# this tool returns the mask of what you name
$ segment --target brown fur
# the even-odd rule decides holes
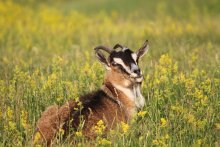
[[[56,105],[51,106],[46,109],[42,114],[41,118],[37,121],[37,131],[40,132],[43,141],[46,141],[48,145],[49,145],[56,135],[57,131],[62,127],[65,132],[64,138],[65,137],[73,132],[69,131],[72,129],[77,130],[80,123],[80,115],[84,117],[85,123],[82,131],[84,136],[92,139],[96,137],[96,135],[92,127],[96,125],[99,120],[103,120],[107,126],[106,131],[115,127],[117,123],[121,122],[121,121],[125,122],[129,120],[132,116],[132,112],[129,112],[135,109],[135,105],[132,101],[128,99],[124,93],[116,89],[111,85],[110,81],[123,86],[130,86],[128,85],[123,85],[123,84],[127,77],[121,73],[116,73],[118,72],[114,70],[107,73],[105,77],[105,83],[109,83],[108,86],[103,88],[103,95],[97,98],[96,94],[89,94],[80,98],[83,107],[80,112],[80,110],[75,110],[79,107],[76,102],[72,101],[67,102],[67,103],[60,107]],[[121,106],[115,101],[111,99],[118,97],[120,102],[121,102],[122,106]],[[127,81],[131,84],[133,82]],[[108,78],[111,77],[111,79]]]
[[[49,143],[50,145],[52,138],[53,140],[56,135],[56,134],[59,129],[65,122],[69,117],[72,109],[76,107],[76,103],[70,101],[59,108],[57,105],[53,105],[47,108],[42,114],[41,118],[38,120],[37,125],[37,133],[38,131],[41,135],[41,138],[39,142],[43,142],[46,141],[48,145]]]
[[[107,71],[104,79],[104,83],[115,83],[113,84],[122,85],[120,86],[130,88],[128,87],[132,86],[133,82],[132,79],[130,79],[128,75],[123,73],[120,70],[119,71],[117,67],[111,66],[111,70]],[[126,83],[128,84],[125,84]]]

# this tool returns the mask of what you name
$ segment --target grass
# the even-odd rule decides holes
[[[0,1],[0,146],[28,146],[33,145],[32,136],[35,130],[37,120],[46,107],[55,103],[60,105],[70,99],[75,99],[81,95],[97,89],[101,86],[104,72],[104,68],[97,62],[93,50],[95,46],[102,44],[112,46],[117,43],[124,44],[134,50],[140,47],[145,39],[150,39],[150,50],[140,64],[145,76],[142,90],[147,102],[144,108],[130,124],[121,124],[117,130],[110,132],[106,138],[100,137],[90,143],[78,133],[78,137],[63,142],[59,139],[55,141],[55,145],[71,146],[72,141],[82,146],[95,145],[128,146],[218,146],[220,138],[220,46],[220,15],[219,0],[203,0],[169,1],[157,0],[145,2],[144,0],[135,1],[129,0],[123,0],[119,2],[115,0],[77,1],[41,1],[37,2],[21,0],[17,1]]]

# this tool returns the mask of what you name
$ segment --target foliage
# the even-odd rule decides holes
[[[181,1],[164,1],[160,0],[148,2],[145,12],[136,8],[143,8],[144,1],[140,0],[133,6],[134,2],[128,1],[129,14],[118,5],[113,5],[114,1],[106,2],[100,2],[108,11],[97,12],[87,5],[83,10],[76,9],[72,10],[70,6],[84,5],[81,1],[72,2],[68,1],[46,2],[37,3],[31,0],[26,3],[22,0],[18,2],[8,0],[0,2],[0,142],[1,146],[31,146],[40,136],[33,137],[36,126],[36,122],[42,112],[48,106],[55,103],[60,105],[70,99],[78,99],[80,95],[90,92],[99,88],[103,82],[104,68],[96,61],[93,49],[98,44],[112,45],[122,43],[133,49],[137,49],[145,39],[149,39],[151,47],[148,54],[140,63],[145,76],[142,86],[142,90],[147,102],[145,106],[129,124],[121,123],[116,130],[111,130],[107,136],[103,136],[105,125],[100,121],[94,129],[100,135],[96,140],[89,142],[83,136],[80,129],[73,133],[77,136],[73,139],[68,139],[63,143],[59,137],[54,144],[68,146],[74,142],[81,146],[95,145],[108,146],[185,146],[209,146],[219,145],[220,135],[220,49],[220,18],[217,7],[219,1],[213,0],[205,2],[186,0],[183,5]],[[108,3],[112,4],[113,10],[108,7]],[[99,8],[100,4],[93,4]],[[64,130],[60,130],[61,135]]]

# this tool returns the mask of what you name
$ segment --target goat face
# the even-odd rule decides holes
[[[113,49],[103,46],[99,46],[95,48],[96,52],[96,54],[100,62],[105,65],[106,69],[108,70],[107,74],[110,80],[110,82],[116,83],[120,85],[124,83],[125,84],[121,86],[130,86],[135,84],[136,83],[141,83],[143,79],[142,71],[140,69],[138,63],[140,58],[147,52],[148,48],[148,41],[145,41],[145,42],[142,47],[135,52],[131,51],[130,49],[119,44],[116,44],[113,48]],[[108,59],[107,57],[106,59],[103,53],[99,50],[101,49],[109,53]]]

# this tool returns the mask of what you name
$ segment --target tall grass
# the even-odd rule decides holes
[[[105,139],[101,135],[95,140],[90,142],[85,139],[80,132],[75,132],[77,137],[68,139],[64,143],[58,138],[54,143],[58,145],[69,146],[74,143],[82,146],[95,145],[128,146],[206,146],[218,146],[220,138],[220,47],[220,35],[218,1],[212,0],[208,2],[202,1],[162,1],[158,0],[146,2],[141,0],[136,3],[129,1],[122,7],[114,1],[98,1],[98,4],[92,3],[93,7],[83,1],[47,2],[38,3],[31,1],[0,1],[0,146],[28,146],[34,144],[32,138],[37,120],[46,107],[55,103],[61,105],[69,99],[76,99],[81,95],[97,89],[101,86],[104,72],[104,68],[96,61],[93,50],[96,45],[102,44],[112,46],[117,43],[124,44],[134,50],[138,48],[146,38],[150,40],[150,49],[148,54],[140,63],[145,76],[142,88],[147,104],[130,124],[120,124],[119,128],[111,131]],[[101,121],[97,127],[103,128]]]

